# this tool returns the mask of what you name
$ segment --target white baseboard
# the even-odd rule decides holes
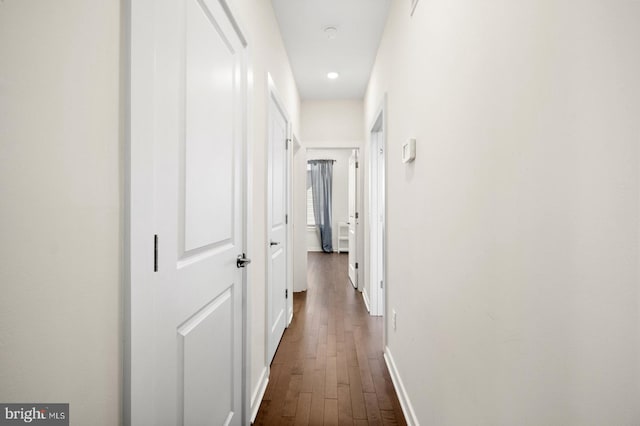
[[[391,353],[389,347],[385,347],[384,358],[400,403],[404,415],[407,422],[408,426],[417,426],[420,425],[416,416],[408,395],[398,371],[395,362]]]
[[[369,299],[368,294],[366,288],[364,288],[362,292],[362,296],[367,310],[367,312],[371,312],[369,303]]]
[[[269,368],[265,366],[259,379],[258,384],[256,388],[253,393],[251,400],[251,423],[254,422],[257,415],[263,398],[266,390],[269,379]]]

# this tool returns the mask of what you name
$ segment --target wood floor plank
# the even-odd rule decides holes
[[[347,360],[347,366],[357,366],[358,364],[357,353],[355,347],[355,342],[353,332],[345,332],[345,352]]]
[[[344,351],[337,351],[336,363],[337,379],[338,384],[349,384],[349,377],[348,372],[346,355]]]
[[[324,369],[326,368],[326,364],[327,352],[326,353],[327,344],[325,343],[318,343],[317,347],[316,358],[316,369]]]
[[[342,312],[336,316],[336,338],[337,342],[344,342],[345,338],[345,337],[344,314]]]
[[[313,384],[315,371],[315,359],[309,358],[304,360],[304,366],[302,382],[300,392],[312,392],[313,388]]]
[[[325,399],[324,414],[324,425],[329,426],[338,426],[338,403],[337,399]]]
[[[388,393],[388,388],[389,384],[386,379],[382,369],[387,367],[384,366],[379,358],[369,360],[370,369],[375,390],[378,400],[378,405],[381,410],[393,410],[393,406]]]
[[[365,356],[363,357],[358,357],[358,361],[361,378],[363,391],[365,392],[369,392],[371,393],[376,391],[374,386],[369,363],[369,359]]]
[[[326,323],[322,323],[319,328],[318,339],[318,344],[327,343],[328,329],[328,328]]]
[[[354,419],[366,419],[367,417],[364,396],[361,383],[360,374],[359,370],[357,366],[349,366],[348,369],[350,380],[350,391],[352,403],[352,407],[353,415]]]
[[[326,385],[325,370],[323,369],[314,369],[314,377],[312,387],[312,393],[322,398],[325,398],[325,383]]]
[[[303,358],[297,357],[291,361],[292,363],[291,374],[294,375],[301,375],[304,373],[304,369],[305,359]]]
[[[336,335],[334,334],[328,334],[327,341],[327,357],[334,357],[336,356],[337,348],[337,342]]]
[[[324,406],[325,398],[313,392],[312,397],[310,410],[309,421],[309,425],[323,425],[324,421]]]
[[[339,425],[353,425],[353,417],[351,399],[349,385],[341,384],[338,387],[338,421]]]
[[[327,358],[327,367],[325,375],[325,398],[330,398],[337,399],[337,376],[336,357]]]
[[[365,393],[364,395],[367,414],[367,419],[370,425],[378,425],[382,424],[382,419],[378,405],[377,401],[377,397],[375,393]]]
[[[296,414],[294,424],[298,426],[305,426],[309,424],[311,405],[312,394],[309,392],[303,392],[299,394],[298,403],[296,410]]]
[[[284,407],[283,405],[282,415],[286,417],[294,417],[298,403],[298,398],[300,391],[302,380],[302,375],[292,375],[290,380],[288,389],[285,398]]]
[[[395,426],[399,425],[399,424],[396,418],[395,412],[392,410],[382,410],[381,408],[380,412],[383,426],[384,425],[385,426],[389,425],[390,426]]]

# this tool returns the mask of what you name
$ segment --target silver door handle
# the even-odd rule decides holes
[[[270,246],[275,246],[280,244],[280,242],[278,242],[270,241]]]
[[[238,255],[237,260],[237,264],[236,262],[237,268],[243,268],[247,265],[251,263],[251,259],[246,258],[246,254],[244,253],[240,254],[242,255]]]

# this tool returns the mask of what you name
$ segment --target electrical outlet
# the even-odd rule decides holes
[[[392,325],[394,332],[397,328],[397,314],[395,310],[393,310],[392,313]]]

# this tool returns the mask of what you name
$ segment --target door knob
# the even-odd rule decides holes
[[[281,243],[279,242],[270,241],[270,246],[280,245],[279,244]]]
[[[251,263],[251,259],[246,258],[246,254],[244,253],[240,254],[242,255],[238,255],[236,264],[237,266],[237,268],[243,268],[247,265]]]

